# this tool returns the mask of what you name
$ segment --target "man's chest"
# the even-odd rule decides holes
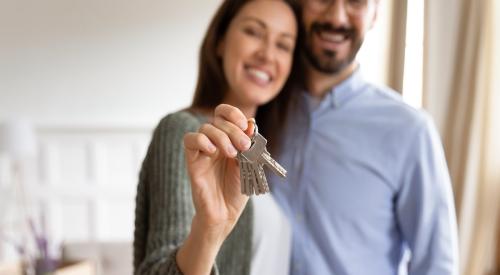
[[[364,125],[340,123],[329,123],[320,128],[310,125],[288,132],[279,160],[288,171],[287,179],[274,184],[276,191],[284,194],[290,205],[297,208],[308,209],[319,208],[312,205],[321,205],[329,215],[339,216],[348,215],[358,212],[368,213],[372,212],[374,216],[383,216],[392,215],[393,201],[398,189],[397,177],[398,173],[397,156],[393,144],[387,144],[384,140],[384,131],[373,131]]]

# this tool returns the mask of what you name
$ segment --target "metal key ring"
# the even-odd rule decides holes
[[[254,118],[250,118],[249,117],[248,122],[253,124],[254,125],[254,129],[253,133],[252,138],[256,135],[258,134],[258,127]]]

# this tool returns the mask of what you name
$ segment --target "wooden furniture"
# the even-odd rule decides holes
[[[57,275],[96,275],[96,271],[95,264],[89,261],[80,261],[76,262],[65,262],[52,274]],[[0,275],[23,275],[23,272],[21,262],[15,262],[11,263],[0,263]]]

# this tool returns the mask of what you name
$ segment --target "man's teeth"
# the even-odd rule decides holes
[[[263,71],[255,69],[249,68],[248,71],[250,74],[259,79],[266,82],[270,81],[270,75]]]
[[[339,43],[345,40],[346,39],[346,35],[344,34],[331,33],[325,32],[321,32],[320,35],[322,39],[332,42],[337,43]]]

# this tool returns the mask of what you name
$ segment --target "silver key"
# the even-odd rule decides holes
[[[246,158],[241,155],[241,153],[238,153],[237,157],[239,165],[240,171],[241,192],[247,195],[251,195],[253,190],[253,185],[255,181],[254,177],[253,168],[251,164]]]
[[[286,177],[286,170],[273,159],[272,158],[266,148],[267,141],[263,136],[258,133],[257,125],[256,124],[254,134],[251,139],[252,144],[248,151],[238,153],[237,158],[239,162],[240,172],[241,189],[242,193],[250,196],[254,194],[259,195],[269,192],[269,187],[265,173],[263,169],[264,165],[268,166],[275,173],[282,177]]]
[[[257,195],[263,194],[269,192],[269,188],[267,182],[263,169],[263,165],[256,162],[251,162],[246,159],[242,154],[238,154],[238,158],[240,171],[241,192],[249,196],[254,194]]]
[[[269,192],[269,188],[267,180],[263,169],[263,165],[257,163],[253,163],[254,167],[254,172],[256,173],[257,183],[255,192],[257,195],[262,194]]]
[[[266,148],[267,140],[263,136],[256,132],[252,138],[252,144],[249,150],[241,153],[247,160],[251,162],[255,162],[259,163],[268,167],[275,173],[280,176],[284,178],[287,172],[283,167],[272,158]]]

